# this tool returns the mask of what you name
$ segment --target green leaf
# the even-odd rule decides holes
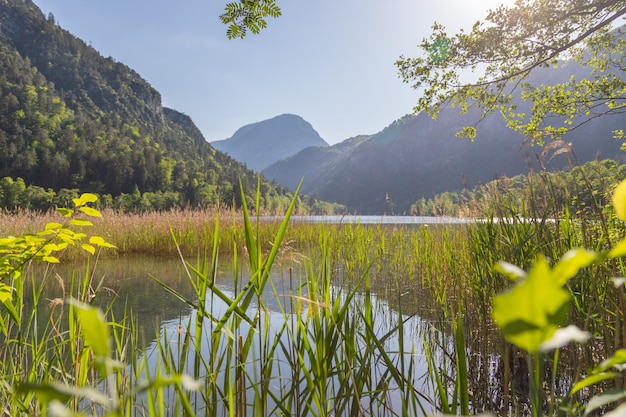
[[[109,248],[116,248],[116,246],[112,244],[105,241],[102,237],[98,236],[91,236],[89,240],[89,244],[90,243],[97,246]]]
[[[572,388],[569,395],[573,395],[582,389],[603,381],[617,378],[622,374],[614,372],[603,372],[601,373],[593,374],[576,383]]]
[[[554,333],[552,337],[541,345],[540,350],[546,352],[563,347],[572,342],[576,342],[583,343],[590,339],[592,335],[589,332],[583,331],[574,325],[569,325],[565,327],[557,329]]]
[[[58,208],[55,210],[63,216],[68,218],[73,216],[74,214],[74,210],[66,208]]]
[[[559,277],[554,274],[544,258],[540,257],[529,272],[527,278],[517,284],[509,291],[495,297],[492,316],[508,341],[529,352],[538,352],[542,344],[551,338],[558,327],[565,321],[570,299],[569,292],[563,289]]]
[[[595,396],[591,398],[586,407],[583,415],[586,416],[600,408],[609,404],[614,403],[626,398],[626,391],[619,389],[604,392]]]
[[[87,244],[81,244],[81,248],[86,251],[93,255],[95,254],[95,250],[94,246]]]
[[[50,243],[46,245],[46,248],[49,248],[50,251],[59,251],[63,250],[68,246],[67,243],[60,243],[58,244]]]
[[[102,312],[96,308],[80,302],[71,298],[70,303],[75,307],[76,312],[81,324],[81,328],[86,344],[88,344],[96,357],[103,358],[108,358],[111,351],[110,345],[109,330]]]
[[[178,385],[183,387],[184,389],[192,391],[197,391],[202,387],[202,383],[188,375],[184,374],[175,374],[166,376],[160,375],[152,379],[148,382],[137,384],[132,391],[132,396],[137,396],[151,389],[153,390],[167,387],[171,385]]]
[[[2,283],[0,283],[0,303],[4,304],[12,300],[12,293],[13,289],[12,287]]]
[[[572,249],[565,254],[554,268],[553,273],[557,278],[560,285],[564,285],[571,278],[581,269],[590,265],[598,258],[598,254],[595,252],[582,249]]]
[[[515,281],[522,279],[526,277],[526,272],[517,266],[503,261],[501,261],[496,264],[495,269],[500,273]]]
[[[89,216],[93,217],[97,217],[101,218],[102,216],[101,212],[91,207],[85,206],[81,206],[83,207],[79,207],[78,210]]]
[[[93,224],[91,221],[83,219],[73,219],[69,221],[69,224],[76,226],[85,227],[89,226],[93,226]]]
[[[53,263],[60,263],[59,259],[53,256],[45,256],[40,259],[44,262]]]
[[[614,258],[621,257],[626,255],[626,239],[623,239],[619,242],[609,251],[608,256],[610,258]]]
[[[97,201],[98,197],[94,194],[88,193],[83,193],[78,199],[74,197],[73,201],[74,205],[78,208],[84,206],[88,203],[92,203]]]
[[[616,188],[613,194],[613,203],[616,214],[619,219],[626,222],[626,180],[623,180]]]
[[[55,400],[64,402],[72,398],[84,398],[96,403],[104,406],[108,404],[109,400],[106,396],[94,388],[88,387],[77,387],[54,382],[56,383],[44,383],[40,384],[26,383],[18,385],[18,392],[23,393],[34,393],[41,402],[46,403]]]
[[[619,349],[614,352],[611,358],[605,360],[598,365],[597,371],[605,371],[614,366],[618,365],[622,365],[626,363],[626,349]]]
[[[55,222],[50,222],[46,224],[44,229],[47,230],[53,230],[62,229],[63,227],[63,225],[59,223]]]

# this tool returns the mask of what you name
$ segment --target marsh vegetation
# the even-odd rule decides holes
[[[582,414],[590,400],[612,388],[624,393],[618,374],[595,366],[619,353],[626,333],[623,282],[612,279],[623,275],[623,215],[608,204],[573,214],[567,211],[556,221],[501,197],[490,216],[462,224],[382,225],[289,222],[293,203],[282,220],[264,221],[244,211],[180,211],[133,214],[103,213],[91,208],[92,194],[75,200],[75,209],[36,218],[30,213],[6,215],[1,219],[9,237],[2,241],[3,261],[0,369],[3,414],[99,415],[422,415],[438,411],[460,415],[488,411],[500,414]],[[106,280],[98,264],[127,262],[136,266],[146,256],[175,259],[177,268],[150,266],[132,276],[138,282],[125,292],[119,282]],[[585,345],[564,343],[555,351],[542,348],[566,322],[593,336]],[[529,293],[539,306],[524,317],[526,297]],[[505,312],[493,300],[507,293]],[[132,299],[144,297],[143,310]],[[560,305],[542,306],[542,302],[561,301]]]

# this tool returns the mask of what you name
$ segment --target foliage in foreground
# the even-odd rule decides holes
[[[571,237],[563,240],[574,223],[565,218],[562,225],[529,224],[521,218],[516,224],[485,223],[466,230],[482,247],[464,248],[481,260],[473,265],[464,263],[466,254],[450,243],[460,235],[445,235],[439,243],[426,227],[416,234],[376,235],[376,228],[344,227],[342,234],[322,232],[311,240],[318,250],[313,252],[304,277],[296,277],[284,288],[271,268],[285,239],[290,210],[267,246],[259,231],[265,227],[244,208],[243,237],[251,274],[249,280],[243,281],[239,245],[233,244],[235,292],[222,291],[216,279],[221,233],[219,221],[215,220],[211,255],[186,266],[195,297],[188,298],[162,282],[162,286],[191,307],[192,314],[174,329],[165,327],[154,343],[144,347],[138,342],[131,310],[120,317],[107,310],[106,316],[90,304],[100,289],[88,273],[71,283],[65,305],[60,302],[47,314],[40,291],[44,283],[35,278],[28,288],[25,273],[3,279],[13,297],[1,316],[4,324],[0,373],[3,410],[10,414],[64,414],[78,412],[103,415],[218,415],[250,413],[257,415],[295,414],[418,415],[434,407],[445,412],[467,414],[481,409],[474,381],[479,362],[494,352],[478,350],[470,340],[476,336],[462,313],[480,314],[480,299],[502,291],[504,284],[497,284],[494,276],[482,278],[494,268],[517,281],[515,286],[484,306],[509,342],[525,352],[531,397],[527,409],[534,414],[589,414],[595,409],[606,411],[625,393],[618,383],[614,392],[606,388],[619,375],[626,356],[617,344],[615,355],[598,353],[595,368],[570,380],[565,391],[553,389],[570,342],[581,341],[597,333],[619,327],[622,315],[596,287],[585,287],[583,283],[604,278],[603,264],[617,262],[626,254],[626,241],[610,243],[589,237],[593,249],[562,251],[586,241]],[[406,331],[403,320],[394,319],[382,334],[377,327],[373,293],[385,294],[401,317],[407,307],[402,300],[409,282],[389,282],[388,277],[403,273],[400,266],[413,258],[421,290],[440,302],[452,328],[451,339],[442,331],[436,344],[424,336],[430,378],[435,388],[431,398],[425,398],[413,374],[418,365],[414,338]],[[71,237],[91,253],[100,240],[70,234],[67,229],[88,225],[72,215],[79,213],[98,215],[89,205],[92,195],[77,201],[76,212],[61,210],[70,219],[67,225],[49,227],[52,236]],[[617,218],[626,221],[626,187],[625,182],[616,189],[613,201]],[[347,286],[337,286],[336,262],[356,247],[360,253],[346,260],[340,273]],[[587,305],[594,296],[615,319],[601,317]],[[542,240],[556,245],[547,253],[558,262],[537,255]],[[572,322],[582,329],[565,325],[573,309],[590,315]],[[440,364],[452,360],[457,373],[449,379]],[[416,241],[412,253],[405,253],[401,240]],[[544,230],[561,231],[557,242],[553,242]],[[452,280],[447,274],[464,270],[462,279]],[[615,279],[616,291],[624,291],[624,281]],[[445,263],[431,252],[445,250]],[[450,357],[439,351],[440,347],[454,349]],[[55,261],[51,245],[47,261]],[[494,255],[513,263],[497,263]],[[36,303],[29,309],[30,293]],[[546,385],[546,371],[552,380]]]
[[[424,91],[415,110],[428,112],[435,117],[447,105],[458,106],[465,112],[472,106],[482,107],[483,115],[499,112],[510,127],[542,144],[547,137],[557,137],[595,117],[621,113],[626,104],[623,99],[626,83],[621,74],[625,57],[626,42],[622,27],[615,29],[615,25],[626,13],[626,3],[622,0],[609,1],[599,0],[520,0],[509,6],[502,5],[488,12],[485,20],[476,22],[470,31],[448,35],[443,25],[435,23],[431,35],[420,44],[422,55],[415,58],[400,57],[396,64],[404,81]],[[589,75],[569,78],[553,83],[534,85],[531,75],[534,70],[565,64],[581,65],[589,70]],[[473,139],[476,135],[476,126],[468,126],[460,133]],[[467,70],[479,72],[479,77],[473,82],[465,82]],[[530,104],[520,106],[519,96]]]
[[[305,277],[299,277],[287,287],[280,287],[270,273],[296,203],[294,198],[267,254],[258,235],[259,217],[252,221],[244,204],[244,237],[251,276],[247,282],[238,282],[240,262],[235,248],[235,292],[231,294],[220,289],[215,280],[219,249],[219,222],[215,222],[214,245],[210,258],[201,259],[197,265],[185,264],[196,296],[190,300],[162,282],[163,287],[192,307],[192,314],[172,333],[165,327],[152,346],[140,347],[131,315],[106,318],[102,312],[89,304],[99,293],[89,274],[70,285],[69,293],[78,295],[58,304],[65,314],[54,309],[47,318],[41,298],[43,283],[33,279],[33,304],[29,313],[6,330],[0,353],[16,360],[2,362],[0,381],[7,389],[2,392],[3,412],[10,414],[93,415],[244,415],[321,415],[354,413],[361,415],[376,415],[382,412],[394,415],[416,415],[424,412],[414,379],[415,355],[406,355],[402,337],[398,351],[388,349],[389,339],[402,330],[405,323],[400,319],[382,334],[374,319],[375,314],[367,269],[359,276],[357,285],[346,291],[335,289],[327,255],[320,264],[308,264]],[[13,299],[16,306],[27,302],[23,278],[10,284],[20,296]],[[401,392],[399,403],[389,400],[392,392]],[[267,295],[278,304],[278,308],[267,305]],[[96,215],[95,209],[81,209],[79,204],[78,210]],[[71,226],[88,225],[71,219]],[[356,302],[363,308],[353,309]],[[281,293],[288,287],[289,295]]]
[[[527,272],[507,262],[499,262],[497,269],[516,283],[512,288],[494,298],[492,314],[494,320],[506,339],[527,353],[526,357],[529,383],[530,412],[532,416],[577,414],[581,413],[585,416],[599,410],[606,412],[612,409],[615,415],[621,415],[626,409],[626,405],[619,405],[626,396],[626,387],[617,384],[613,390],[605,390],[604,382],[611,380],[621,380],[623,370],[626,365],[626,349],[620,348],[572,384],[564,395],[555,391],[559,360],[559,350],[573,342],[586,343],[593,335],[573,324],[567,325],[570,305],[575,298],[567,285],[582,269],[626,256],[626,239],[622,239],[611,248],[604,250],[573,249],[567,252],[552,266],[544,256],[539,256]],[[626,180],[620,183],[613,194],[613,204],[617,218],[626,222]],[[546,357],[552,353],[548,395],[547,399],[544,385]],[[582,402],[579,394],[596,385],[600,386],[601,392]],[[623,277],[613,279],[615,288],[622,293],[626,282]]]

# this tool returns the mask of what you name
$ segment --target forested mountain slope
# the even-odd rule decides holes
[[[240,178],[247,190],[256,186],[256,174],[210,146],[188,116],[162,106],[161,95],[132,69],[110,57],[105,59],[94,49],[58,26],[52,16],[45,17],[31,0],[1,0],[0,5],[0,150],[0,177],[22,177],[26,183],[52,189],[71,188],[115,196],[127,193],[166,193],[179,204],[204,205],[220,202],[228,204],[240,202],[238,187]],[[287,189],[263,180],[263,200],[266,205],[275,197],[284,201]]]
[[[302,178],[303,180],[303,187],[310,189],[316,189],[315,179],[323,177],[323,174],[326,169],[340,163],[341,159],[348,158],[357,146],[364,141],[371,137],[366,135],[362,135],[345,140],[338,144],[331,146],[313,146],[302,150],[294,155],[274,163],[261,172],[267,178],[278,182],[292,189],[296,188]]]
[[[342,143],[323,150],[308,149],[265,170],[264,174],[290,187],[295,184],[290,179],[304,176],[303,191],[323,199],[345,204],[349,210],[361,213],[392,214],[410,213],[411,204],[422,198],[429,198],[438,193],[473,188],[476,184],[488,182],[503,175],[512,176],[545,167],[549,169],[562,169],[570,163],[582,163],[599,158],[624,159],[624,154],[620,149],[623,141],[614,139],[614,130],[624,130],[626,126],[626,114],[575,121],[582,123],[563,137],[563,142],[547,142],[546,146],[532,146],[519,134],[509,129],[498,114],[481,119],[480,111],[472,110],[462,116],[459,109],[444,108],[436,121],[425,114],[406,116],[394,122],[380,132],[360,142],[348,152],[341,152]],[[586,69],[571,63],[563,63],[557,68],[543,68],[534,72],[529,81],[536,84],[551,84],[568,79],[572,75],[579,78],[592,76]],[[477,125],[479,135],[474,141],[456,137],[456,133],[467,125]],[[318,160],[324,169],[311,169],[305,161]],[[519,112],[528,111],[529,104],[519,101]],[[571,145],[571,152],[560,153],[569,150],[561,144]]]

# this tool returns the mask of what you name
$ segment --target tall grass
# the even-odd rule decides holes
[[[384,269],[374,266],[385,252],[384,246],[378,247],[363,266],[364,258],[343,262],[336,258],[326,232],[318,234],[320,249],[309,258],[298,257],[301,267],[295,268],[286,283],[277,281],[273,266],[286,235],[292,206],[267,243],[259,217],[252,218],[243,206],[243,249],[238,244],[239,235],[223,234],[219,216],[213,220],[209,251],[198,256],[196,262],[188,263],[174,230],[170,238],[176,243],[194,293],[191,298],[161,280],[162,287],[186,303],[193,313],[173,327],[166,326],[150,345],[143,346],[139,339],[137,318],[127,309],[121,316],[105,306],[104,313],[90,305],[99,298],[101,289],[89,264],[82,275],[75,275],[53,306],[47,308],[43,288],[52,272],[22,271],[31,278],[29,286],[24,279],[14,281],[16,311],[1,314],[5,330],[0,352],[6,360],[0,366],[0,379],[7,390],[0,391],[4,414],[55,415],[67,414],[114,415],[238,415],[422,415],[425,409],[415,370],[420,366],[412,338],[403,336],[408,317],[389,314],[382,329],[372,283]],[[231,240],[228,253],[234,266],[232,292],[221,289],[216,279],[223,236]],[[373,230],[359,227],[346,231],[350,238],[370,237]]]
[[[491,411],[501,414],[529,412],[531,403],[528,375],[532,374],[535,394],[546,387],[544,396],[535,396],[533,410],[547,397],[544,412],[557,412],[550,408],[585,371],[586,365],[610,356],[626,339],[623,288],[615,290],[609,278],[625,275],[618,258],[580,271],[566,286],[573,299],[569,320],[597,337],[585,347],[569,346],[543,361],[543,372],[523,351],[506,342],[491,318],[493,297],[511,285],[497,270],[498,261],[505,260],[528,270],[541,254],[554,262],[575,245],[601,251],[612,246],[625,231],[609,210],[568,210],[556,219],[553,211],[521,205],[501,195],[488,216],[473,224],[446,226],[399,226],[312,224],[289,222],[292,206],[282,221],[265,221],[249,212],[181,211],[135,215],[108,213],[95,222],[94,231],[119,247],[106,256],[177,255],[181,260],[190,292],[180,290],[154,273],[161,286],[187,305],[191,313],[174,325],[164,326],[148,345],[139,338],[140,320],[131,309],[117,310],[103,303],[104,320],[88,306],[97,303],[104,290],[91,265],[75,273],[50,306],[44,296],[44,287],[55,279],[53,268],[42,272],[25,264],[22,279],[13,278],[15,310],[2,310],[0,325],[3,332],[0,348],[0,401],[3,414],[53,414],[62,410],[102,415],[311,415],[420,415],[433,410],[462,414]],[[1,218],[7,233],[17,235],[42,228],[29,213]],[[84,323],[103,324],[111,343],[109,350],[95,351]],[[228,291],[217,278],[218,267],[226,260],[234,266]],[[420,316],[420,334],[412,333],[415,315]],[[421,371],[431,382],[427,391],[419,377]],[[285,275],[277,264],[283,262],[291,267]],[[378,304],[382,299],[390,309],[382,313]],[[380,327],[380,317],[385,314],[386,327]],[[590,392],[581,390],[573,401]],[[77,250],[65,258],[79,258]]]

